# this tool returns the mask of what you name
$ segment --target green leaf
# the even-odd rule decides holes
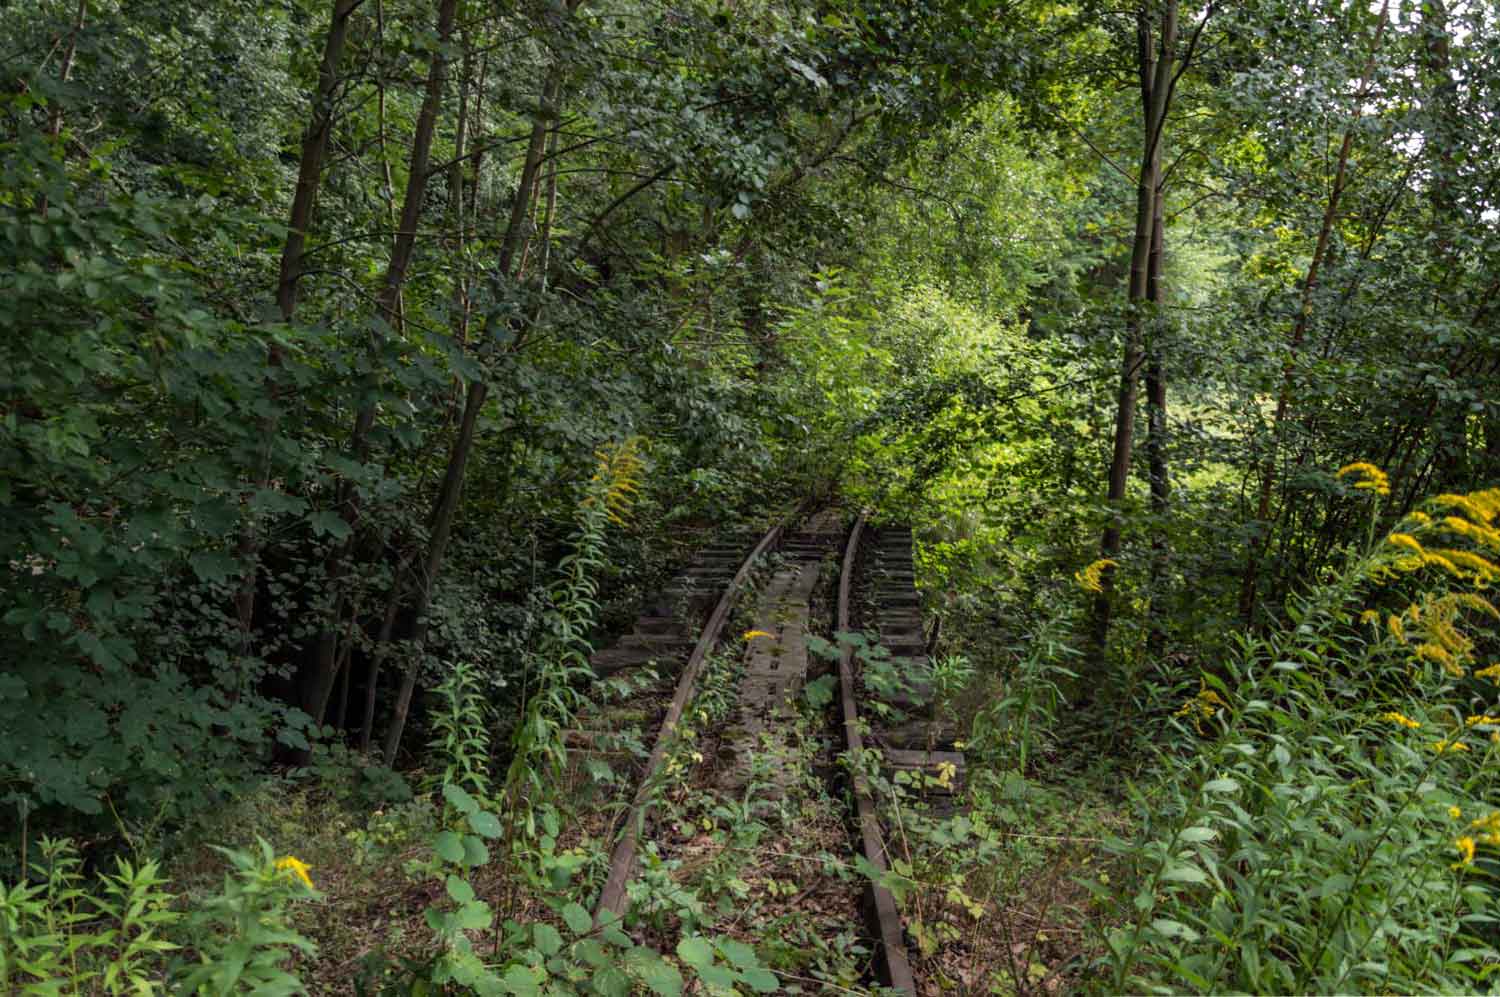
[[[1199,868],[1187,863],[1174,863],[1166,868],[1160,875],[1160,879],[1164,881],[1200,884],[1207,882],[1207,875]]]
[[[560,913],[565,922],[573,933],[577,935],[587,934],[592,928],[593,920],[585,908],[575,902],[570,902],[563,907]]]
[[[508,992],[517,997],[538,997],[540,990],[540,984],[544,978],[542,970],[517,965],[510,968],[502,978],[502,982]]]
[[[631,979],[621,969],[614,967],[606,967],[597,972],[592,981],[593,990],[604,997],[629,997],[632,989]]]
[[[1233,793],[1238,791],[1240,787],[1238,782],[1229,778],[1220,778],[1208,782],[1203,786],[1205,792]]]
[[[585,938],[575,944],[575,952],[579,959],[591,966],[601,968],[611,965],[613,960],[607,950],[597,940],[590,938]]]
[[[503,830],[498,818],[489,812],[481,810],[477,810],[468,814],[468,823],[475,832],[486,838],[495,839],[501,837]]]
[[[760,962],[755,950],[750,946],[742,942],[732,939],[721,939],[716,942],[718,950],[728,962],[740,969],[745,969],[759,966]]]
[[[465,930],[484,930],[490,927],[493,917],[488,904],[480,901],[464,904],[458,911],[457,915],[459,927]]]
[[[433,849],[437,856],[442,860],[454,863],[462,863],[465,857],[465,849],[458,835],[450,831],[442,831],[433,839]]]
[[[490,858],[488,850],[482,839],[474,835],[465,835],[462,840],[463,848],[462,864],[470,868],[476,868],[487,864]]]
[[[677,957],[688,965],[698,968],[713,964],[713,949],[709,942],[700,936],[694,936],[681,939],[676,948]]]
[[[452,783],[448,783],[443,786],[443,796],[448,803],[461,813],[469,815],[479,810],[479,805],[468,792],[458,785]]]
[[[782,987],[780,981],[774,973],[764,968],[750,968],[742,971],[741,980],[757,993],[775,993]]]
[[[545,956],[554,956],[562,949],[563,940],[560,934],[554,926],[544,923],[538,923],[533,926],[533,937],[536,948]]]
[[[679,970],[673,965],[665,961],[660,954],[643,946],[638,946],[626,952],[626,965],[645,986],[660,997],[679,997],[683,987],[683,979]]]
[[[740,978],[739,974],[725,966],[708,965],[695,968],[701,982],[714,989],[733,993],[733,986]]]
[[[449,874],[446,881],[446,891],[451,899],[461,905],[470,903],[475,900],[475,893],[471,885],[466,881],[457,876]]]

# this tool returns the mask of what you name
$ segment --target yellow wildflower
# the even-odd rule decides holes
[[[1431,517],[1424,512],[1420,511],[1413,511],[1405,518],[1419,527],[1429,525],[1432,521]]]
[[[1473,861],[1476,847],[1475,840],[1471,837],[1466,835],[1459,838],[1454,843],[1460,857],[1460,861],[1454,864],[1454,868],[1470,865]]]
[[[1466,718],[1466,725],[1471,727],[1481,725],[1500,725],[1500,717],[1492,716],[1485,714],[1479,715],[1472,715]]]
[[[1419,541],[1411,534],[1399,532],[1393,532],[1387,536],[1386,542],[1394,546],[1408,549],[1419,555],[1423,553],[1424,549]]]
[[[1455,593],[1448,596],[1458,605],[1465,606],[1490,616],[1500,621],[1500,609],[1484,598],[1472,593]]]
[[[1396,711],[1388,711],[1380,715],[1379,719],[1394,723],[1409,729],[1416,729],[1422,726],[1421,722],[1410,719],[1401,713]]]
[[[1118,562],[1109,558],[1100,558],[1074,574],[1075,581],[1086,591],[1099,593],[1103,592],[1102,580],[1104,571],[1109,568],[1118,567]]]
[[[1437,754],[1466,752],[1470,750],[1468,746],[1462,742],[1454,740],[1452,741],[1444,739],[1433,743],[1432,748]]]
[[[1450,674],[1456,677],[1461,677],[1465,672],[1450,650],[1436,643],[1427,642],[1419,645],[1413,650],[1416,658],[1430,661],[1439,665]]]
[[[1368,624],[1378,624],[1380,616],[1379,611],[1374,609],[1366,609],[1360,615],[1360,622]]]
[[[1205,682],[1200,679],[1200,691],[1191,698],[1187,699],[1173,716],[1181,717],[1191,715],[1201,734],[1203,720],[1213,718],[1220,709],[1227,708],[1228,704],[1224,700],[1216,691],[1207,688]]]
[[[1461,808],[1455,805],[1448,806],[1448,816],[1455,819],[1462,817],[1462,812]]]
[[[1496,664],[1474,671],[1473,675],[1477,678],[1490,678],[1500,682],[1500,664]]]
[[[1442,524],[1449,530],[1483,545],[1500,550],[1500,532],[1492,528],[1473,523],[1466,519],[1456,516],[1445,516]]]
[[[1470,496],[1457,495],[1449,493],[1442,494],[1431,500],[1433,505],[1460,510],[1472,520],[1481,523],[1488,523],[1493,516],[1486,511],[1486,504],[1478,493]]]
[[[1345,466],[1338,471],[1336,476],[1341,478],[1351,474],[1359,479],[1354,485],[1356,489],[1372,491],[1384,497],[1390,494],[1389,479],[1385,472],[1376,466],[1367,462],[1355,462]]]
[[[1428,552],[1428,557],[1439,557],[1455,566],[1452,570],[1462,578],[1461,570],[1466,569],[1473,574],[1477,581],[1486,583],[1500,576],[1500,566],[1483,557],[1467,551],[1452,549],[1439,549]]]
[[[775,636],[767,631],[755,629],[745,631],[742,637],[745,641],[749,641],[759,637],[765,637],[770,638]]]
[[[1388,618],[1387,625],[1392,636],[1404,643],[1406,642],[1406,637],[1403,624],[1398,616],[1391,614]]]
[[[314,885],[308,874],[310,866],[296,857],[288,855],[279,859],[275,863],[275,868],[279,870],[289,870],[310,889],[314,889]]]

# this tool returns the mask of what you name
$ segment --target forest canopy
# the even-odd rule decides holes
[[[357,992],[661,993],[869,989],[876,975],[866,942],[797,941],[779,920],[725,926],[704,911],[779,896],[743,870],[689,888],[669,854],[615,949],[590,925],[615,830],[592,836],[576,781],[622,782],[579,733],[615,691],[592,663],[693,557],[825,511],[912,533],[930,711],[968,767],[955,813],[914,809],[898,861],[867,877],[895,893],[923,993],[1489,991],[1500,962],[1496,894],[1500,518],[1500,14],[1479,0],[1075,0],[526,0],[33,0],[0,8],[0,984],[23,992]],[[813,682],[802,706],[808,772],[860,769],[824,743],[834,692]],[[770,804],[734,819],[699,815],[728,855],[746,825],[776,827]],[[830,828],[849,825],[844,776],[815,776]],[[356,914],[378,892],[410,918]],[[630,702],[609,715],[622,730],[648,718]]]

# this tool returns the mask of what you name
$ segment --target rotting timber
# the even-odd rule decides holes
[[[613,680],[685,656],[670,702],[647,713],[661,712],[645,763],[634,772],[634,788],[613,841],[609,872],[594,909],[595,926],[620,925],[630,902],[628,889],[648,842],[654,855],[671,852],[672,845],[654,811],[660,806],[661,769],[674,752],[678,731],[716,646],[732,646],[725,631],[732,613],[748,622],[743,646],[734,665],[727,687],[732,701],[713,736],[718,749],[700,763],[703,784],[731,797],[758,793],[769,799],[781,799],[798,775],[799,726],[810,722],[798,712],[810,674],[809,639],[817,630],[848,632],[855,615],[912,677],[896,708],[917,711],[930,690],[920,609],[914,587],[910,530],[869,530],[861,516],[846,532],[842,513],[833,508],[776,528],[736,549],[730,542],[708,549],[644,610],[632,633],[593,657],[596,672]],[[929,775],[945,760],[962,772],[962,756],[933,750],[933,728],[918,720],[906,729],[872,728],[859,709],[865,690],[849,642],[840,640],[836,676],[838,725],[829,728],[822,718],[811,721],[826,733],[821,742],[849,759],[854,814],[839,818],[837,798],[832,804],[835,848],[844,851],[843,867],[856,869],[855,850],[880,874],[889,868],[879,802],[864,768],[868,752],[879,753],[878,770],[888,775],[901,770]],[[857,875],[843,889],[856,890],[864,883],[865,902],[849,891],[841,926],[866,941],[865,979],[907,993],[916,993],[900,913],[888,888]],[[577,731],[571,742],[588,751],[609,740],[609,730]],[[690,619],[711,607],[706,623],[694,637]],[[856,592],[863,596],[862,613],[851,608]],[[961,781],[948,779],[944,791],[955,791]]]

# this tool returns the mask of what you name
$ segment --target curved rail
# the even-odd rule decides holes
[[[880,828],[868,782],[859,764],[864,749],[857,710],[851,648],[847,643],[839,642],[839,672],[845,733],[849,757],[854,763],[851,768],[858,821],[864,854],[868,862],[881,873],[887,872],[887,866]],[[871,903],[880,952],[890,988],[915,995],[916,989],[904,941],[901,920],[890,890],[873,879],[870,884]],[[861,515],[852,527],[843,558],[837,605],[837,633],[848,632],[850,591],[860,536],[866,519]]]
[[[697,680],[709,653],[717,643],[732,608],[735,597],[757,559],[780,538],[785,526],[777,525],[764,536],[743,561],[716,604],[685,664],[633,800],[624,830],[611,855],[610,871],[594,913],[595,926],[600,926],[618,920],[624,913],[626,888],[635,871],[640,830],[649,818],[653,806],[651,780],[666,757],[673,732],[691,698]]]

